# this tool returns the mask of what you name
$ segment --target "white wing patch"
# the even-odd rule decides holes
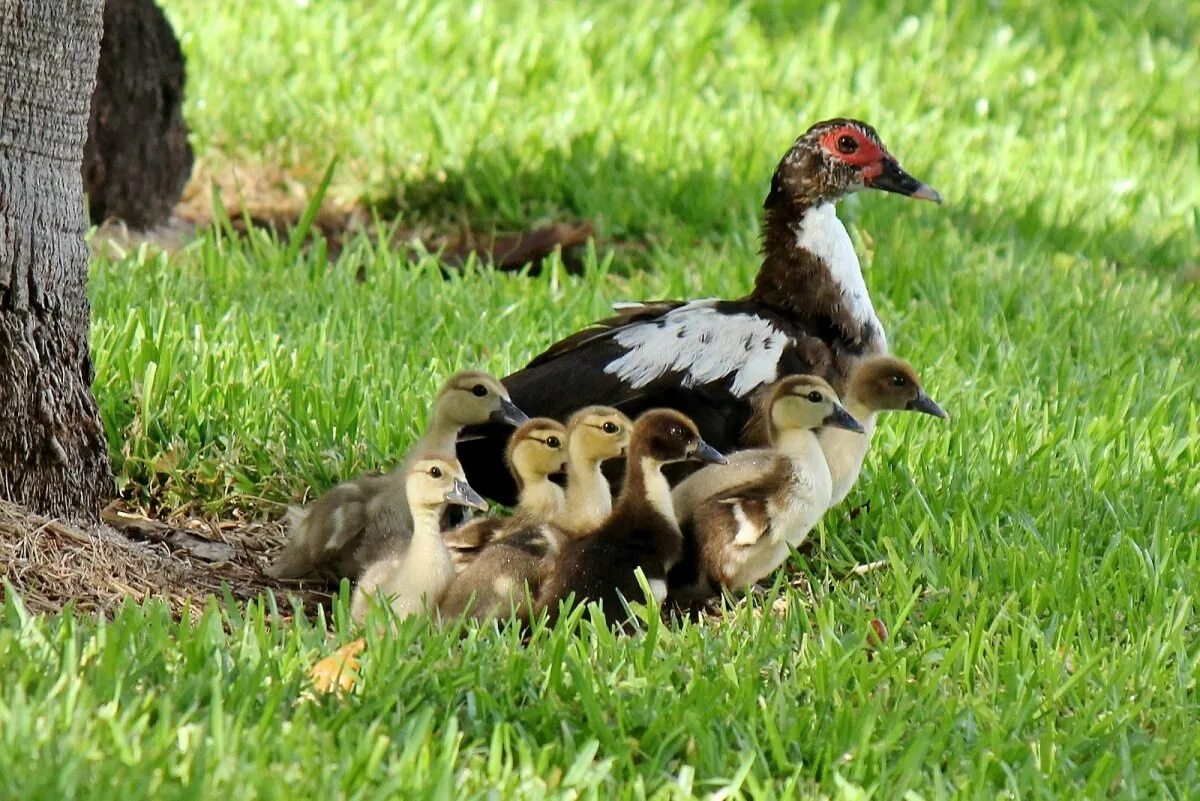
[[[777,379],[778,363],[789,338],[767,320],[748,314],[725,314],[714,310],[715,299],[692,302],[669,312],[658,319],[633,325],[618,332],[613,338],[628,352],[604,366],[605,372],[617,376],[635,389],[644,387],[667,372],[683,372],[682,386],[691,387],[717,381],[732,374],[734,378],[730,390],[740,398],[761,385]]]
[[[871,323],[881,334],[883,330],[878,320],[865,283],[860,263],[846,228],[839,218],[832,203],[825,203],[809,210],[796,226],[796,245],[812,253],[822,260],[828,268],[832,277],[841,288],[848,312],[861,324]]]
[[[752,523],[746,514],[740,502],[735,501],[728,501],[737,526],[736,533],[732,543],[739,546],[749,546],[757,543],[764,531]]]

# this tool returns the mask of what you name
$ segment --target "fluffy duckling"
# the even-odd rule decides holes
[[[671,593],[684,600],[711,597],[719,588],[738,588],[752,584],[775,570],[787,557],[790,548],[800,544],[830,506],[833,490],[832,477],[818,438],[818,431],[835,426],[862,435],[862,426],[843,407],[831,386],[819,377],[806,375],[787,377],[772,386],[754,414],[769,431],[770,448],[743,451],[733,455],[726,466],[706,467],[691,476],[674,489],[673,497],[685,539],[685,556],[671,573]]]
[[[568,532],[587,532],[599,526],[612,512],[612,489],[601,468],[604,462],[624,455],[629,445],[633,423],[625,414],[611,407],[592,406],[576,411],[568,421],[568,462],[567,467],[566,512],[554,522]]]
[[[624,484],[614,510],[604,523],[586,536],[566,542],[547,568],[536,605],[548,613],[551,624],[556,620],[561,603],[573,594],[577,603],[600,602],[612,621],[621,619],[622,599],[637,600],[643,597],[635,572],[640,567],[657,602],[666,597],[668,572],[681,555],[682,536],[676,520],[670,487],[662,471],[663,465],[690,460],[724,465],[725,458],[702,439],[693,421],[675,410],[657,409],[642,414],[632,429]]]
[[[889,410],[909,410],[947,419],[947,413],[924,392],[922,385],[911,365],[902,359],[885,355],[867,357],[858,364],[850,377],[844,400],[847,411],[861,423],[864,430],[862,434],[835,427],[824,427],[817,434],[827,461],[832,479],[832,506],[841,503],[857,480],[870,445],[879,412]]]
[[[445,618],[468,615],[480,622],[515,612],[520,619],[527,619],[530,611],[528,602],[538,595],[542,562],[557,553],[571,535],[597,528],[611,512],[612,501],[610,485],[600,469],[604,461],[623,455],[628,445],[632,423],[619,411],[605,407],[587,407],[573,415],[567,427],[567,489],[559,513],[538,519],[527,516],[516,525],[507,526],[458,577],[448,590],[439,609]]]
[[[290,508],[288,515],[290,538],[284,550],[267,570],[268,574],[281,579],[299,579],[319,570],[337,577],[357,578],[363,564],[362,537],[367,521],[367,509],[374,497],[390,491],[397,500],[392,518],[398,536],[406,536],[413,526],[412,516],[408,510],[404,487],[409,465],[422,454],[433,453],[453,454],[458,433],[466,426],[488,422],[522,425],[528,418],[511,402],[507,391],[499,381],[485,372],[463,371],[451,376],[441,390],[434,405],[429,426],[398,467],[383,476],[366,476],[337,485],[306,509]]]
[[[560,423],[548,418],[534,418],[516,430],[507,444],[505,461],[517,484],[520,498],[511,518],[495,516],[473,520],[445,534],[445,541],[451,552],[457,571],[461,573],[488,543],[504,533],[529,524],[550,520],[562,514],[565,507],[565,495],[562,487],[551,480],[551,476],[563,473],[567,464],[567,429]]]
[[[368,528],[377,525],[390,529],[400,524],[395,518],[409,513],[413,521],[410,538],[385,537],[388,549],[365,569],[352,598],[351,612],[354,619],[361,623],[371,597],[382,592],[398,617],[403,618],[420,611],[425,604],[436,604],[455,576],[454,566],[442,536],[441,519],[446,507],[451,504],[484,510],[488,505],[467,483],[461,466],[455,458],[447,456],[419,457],[407,471],[405,478],[406,503],[402,508],[394,491],[389,491],[377,499],[377,507],[368,523]]]

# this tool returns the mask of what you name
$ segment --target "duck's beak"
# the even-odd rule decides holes
[[[835,404],[834,410],[822,421],[824,426],[840,428],[854,432],[861,433],[865,433],[864,429],[859,421],[855,418],[843,407]]]
[[[484,498],[480,495],[464,481],[455,478],[453,488],[445,494],[444,499],[448,503],[484,511],[489,507]]]
[[[944,419],[948,419],[948,415],[936,402],[923,392],[921,392],[905,406],[907,410],[919,412],[927,414]]]
[[[703,440],[699,440],[694,451],[689,454],[688,458],[692,460],[707,463],[724,465],[728,463],[726,458],[715,448]]]
[[[941,196],[935,189],[913,177],[900,167],[899,163],[894,158],[884,157],[882,170],[876,175],[865,179],[864,184],[870,188],[906,195],[918,199],[928,200],[939,204],[943,201]]]
[[[530,420],[524,412],[523,412],[514,404],[506,398],[500,398],[500,406],[489,417],[490,421],[494,423],[505,423],[514,427],[522,425]]]

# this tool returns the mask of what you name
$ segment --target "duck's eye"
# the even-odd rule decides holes
[[[836,148],[840,153],[849,155],[855,153],[858,149],[859,145],[857,140],[852,136],[848,134],[842,134],[836,141]]]
[[[606,433],[611,434],[616,434],[619,430],[619,426],[611,421],[603,423],[602,430]]]
[[[430,468],[429,473],[430,476],[435,479],[439,479],[443,476],[441,468],[435,467]]]
[[[904,376],[900,375],[893,375],[891,381],[894,387],[903,387],[907,385],[908,381]]]
[[[560,447],[561,443],[558,437],[554,436],[551,436],[546,439],[545,444],[552,449],[556,449]]]
[[[482,384],[476,384],[472,389],[472,393],[477,397],[485,397],[488,393],[487,388]]]
[[[807,396],[808,400],[813,403],[819,403],[823,401],[823,397],[821,393],[817,391],[811,391]]]

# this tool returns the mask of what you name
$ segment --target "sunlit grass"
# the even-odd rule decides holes
[[[619,639],[593,629],[537,635],[528,648],[499,632],[442,633],[413,625],[368,651],[361,693],[343,702],[300,703],[303,668],[328,650],[320,624],[281,627],[268,609],[216,610],[176,625],[157,606],[131,607],[107,625],[80,619],[26,620],[10,602],[0,640],[0,796],[60,799],[120,786],[126,798],[471,797],[691,798],[724,788],[751,798],[1191,797],[1200,794],[1195,590],[1200,554],[1200,291],[1195,282],[1200,231],[1200,112],[1192,85],[1200,68],[1200,13],[1192,2],[1055,6],[1035,3],[743,3],[732,9],[699,3],[166,3],[190,58],[187,114],[205,170],[240,162],[289,173],[314,188],[335,156],[334,195],[404,206],[411,217],[433,222],[465,212],[484,227],[574,216],[597,220],[602,241],[581,278],[553,267],[536,279],[475,269],[444,279],[436,264],[357,240],[332,261],[261,234],[235,240],[210,233],[171,258],[146,252],[93,264],[95,384],[123,490],[154,503],[265,515],[360,471],[392,463],[416,436],[438,383],[455,368],[480,366],[502,375],[624,298],[743,294],[757,266],[757,211],[776,159],[812,120],[847,113],[872,121],[901,162],[948,197],[944,208],[870,194],[843,204],[893,349],[912,361],[953,420],[887,418],[850,503],[866,512],[829,514],[814,555],[797,561],[816,597],[782,588],[786,617],[771,613],[773,595],[722,620]],[[649,241],[645,272],[603,246],[616,236]],[[870,619],[886,622],[892,637],[868,659]],[[878,558],[888,569],[847,580],[853,565]]]

